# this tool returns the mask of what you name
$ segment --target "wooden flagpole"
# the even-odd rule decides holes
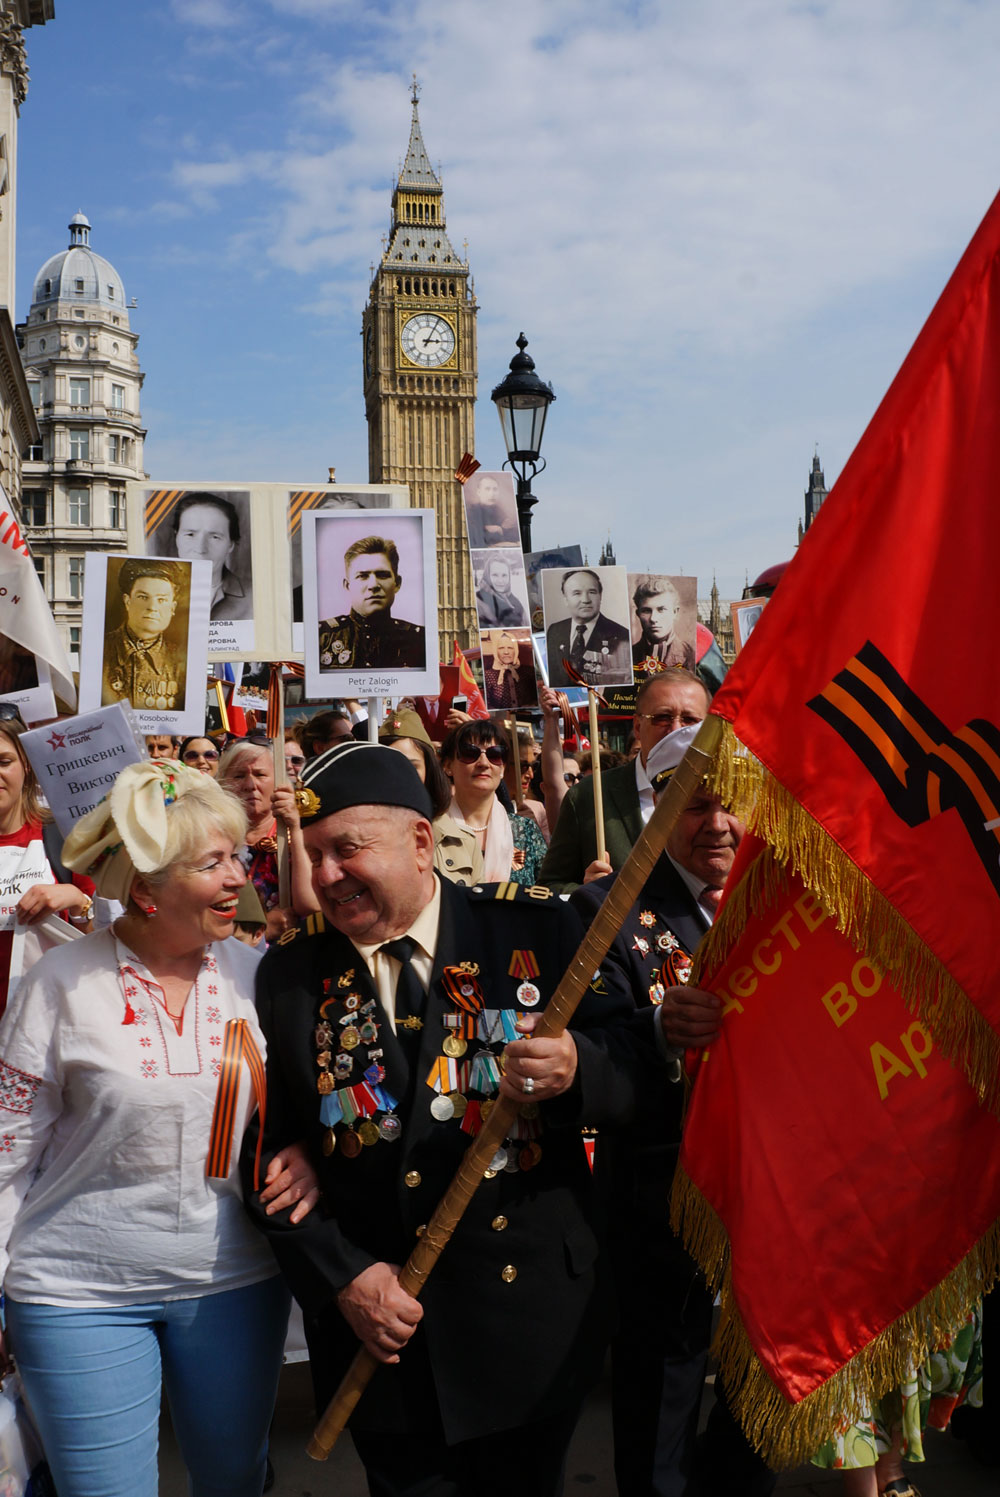
[[[533,1037],[557,1037],[566,1028],[611,943],[646,882],[678,818],[707,773],[719,749],[723,733],[723,720],[709,715],[658,802],[651,817],[609,892],[533,1032]],[[453,1233],[518,1113],[520,1101],[498,1097],[479,1135],[470,1144],[456,1174],[399,1274],[399,1284],[407,1294],[418,1297],[428,1276]],[[375,1370],[379,1362],[362,1345],[307,1445],[307,1453],[316,1461],[326,1460]]]
[[[602,861],[606,861],[605,831],[600,756],[598,714],[598,695],[592,687],[588,687],[589,731],[591,746],[591,759],[592,785],[594,804],[597,856]]]

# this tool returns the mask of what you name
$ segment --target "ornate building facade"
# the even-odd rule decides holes
[[[814,455],[807,488],[804,495],[804,523],[800,520],[798,527],[798,543],[800,544],[805,533],[811,525],[828,493],[825,484],[825,480],[817,451]]]
[[[369,433],[369,482],[409,484],[412,505],[435,510],[437,521],[439,621],[442,654],[450,660],[453,639],[466,646],[478,640],[460,487],[453,474],[465,452],[474,452],[474,408],[477,384],[476,303],[467,261],[457,256],[447,236],[442,183],[429,162],[418,115],[418,88],[413,84],[411,129],[407,155],[392,194],[390,235],[373,278],[362,325],[364,394]]]
[[[114,267],[90,247],[90,223],[81,212],[70,221],[70,246],[49,259],[36,275],[28,319],[18,328],[28,386],[40,433],[23,467],[21,518],[35,563],[72,662],[78,664],[85,556],[88,552],[126,549],[125,482],[144,476],[140,394],[143,378],[136,351],[139,336],[131,330],[123,283]]]
[[[39,436],[18,352],[14,326],[17,172],[17,142],[20,111],[28,92],[28,73],[23,31],[32,26],[41,25],[54,18],[54,0],[0,0],[0,481],[7,499],[17,513],[21,486],[22,454]]]

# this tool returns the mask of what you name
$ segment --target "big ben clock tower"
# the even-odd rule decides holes
[[[369,432],[369,482],[409,484],[412,505],[434,509],[437,515],[439,618],[442,652],[450,659],[452,639],[465,646],[476,639],[474,599],[466,545],[460,486],[453,474],[465,452],[474,452],[474,407],[477,379],[475,301],[468,265],[455,254],[446,232],[442,186],[428,159],[418,116],[418,87],[414,79],[410,138],[406,158],[393,192],[391,234],[373,279],[363,321],[364,392]]]

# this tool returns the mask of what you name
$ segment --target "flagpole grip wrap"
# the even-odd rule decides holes
[[[289,783],[285,760],[284,745],[285,720],[284,705],[284,685],[282,675],[282,663],[272,664],[269,682],[267,718],[267,730],[270,737],[274,766],[274,786],[283,786]],[[288,838],[288,831],[284,822],[279,820],[277,827],[278,902],[281,909],[289,908],[291,902],[291,881]]]
[[[591,775],[594,804],[597,856],[600,861],[606,861],[606,851],[599,741],[598,708],[597,694],[593,688],[588,688],[589,733],[591,745]]]
[[[649,821],[602,903],[585,937],[532,1032],[532,1037],[557,1037],[565,1030],[627,915],[655,865],[678,818],[710,768],[723,736],[723,720],[709,715],[659,800]],[[500,1095],[478,1135],[469,1146],[454,1177],[400,1273],[399,1284],[410,1295],[417,1298],[519,1112],[520,1102]],[[362,1346],[307,1444],[307,1453],[316,1461],[326,1460],[378,1363]]]

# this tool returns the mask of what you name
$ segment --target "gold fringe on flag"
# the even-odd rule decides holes
[[[962,1069],[981,1101],[1000,1116],[1000,1037],[943,965],[886,897],[882,895],[833,838],[766,769],[740,746],[729,723],[706,781],[732,812],[769,845],[771,857],[757,860],[701,946],[693,981],[699,971],[717,964],[720,952],[729,948],[744,925],[750,909],[776,885],[782,868],[788,867],[819,900],[845,937],[888,975],[910,1011],[926,1025],[943,1054]]]
[[[713,1348],[735,1416],[767,1464],[776,1470],[806,1463],[832,1435],[844,1419],[855,1423],[869,1416],[873,1405],[906,1378],[934,1350],[949,1343],[967,1321],[977,1301],[1000,1275],[1000,1222],[994,1224],[949,1275],[914,1306],[855,1354],[853,1358],[799,1403],[790,1403],[768,1376],[752,1348],[733,1296],[727,1237],[720,1218],[686,1174],[678,1168],[674,1180],[671,1223],[721,1298],[721,1319]]]

